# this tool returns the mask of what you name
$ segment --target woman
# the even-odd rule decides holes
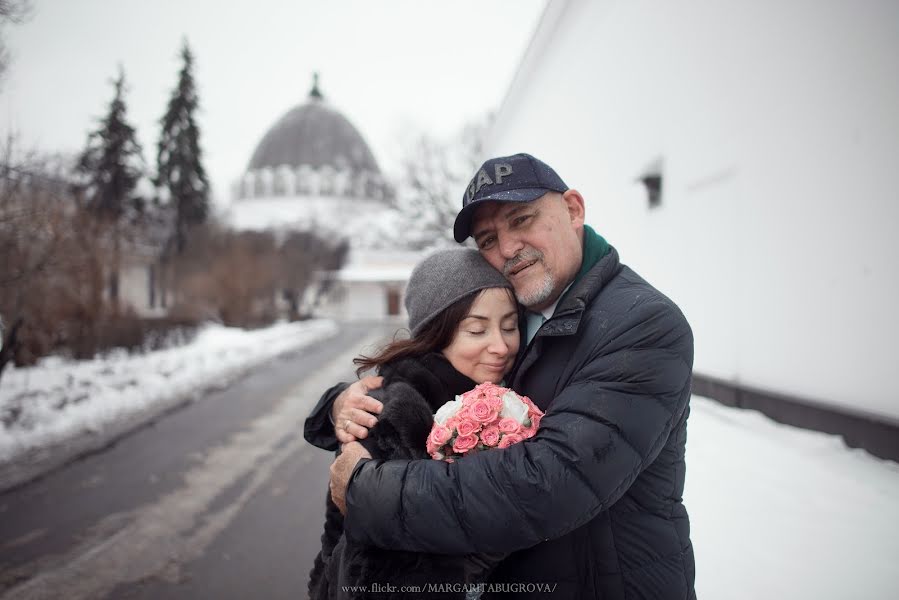
[[[457,249],[437,252],[416,265],[407,286],[405,304],[409,317],[410,339],[394,340],[373,357],[362,356],[354,360],[360,373],[375,368],[384,379],[383,387],[370,393],[384,404],[378,422],[361,442],[375,459],[429,459],[425,446],[437,408],[483,382],[500,383],[511,368],[519,349],[519,314],[510,284],[473,249]],[[453,557],[387,550],[353,544],[342,535],[343,519],[329,495],[323,545],[310,575],[309,596],[316,599],[426,597],[427,585],[476,583],[483,580],[498,557],[471,555]],[[466,598],[464,590],[453,594],[439,594],[447,598]],[[419,588],[417,592],[402,589],[405,585]],[[368,586],[369,592],[359,591],[355,586]],[[376,583],[380,593],[370,593]]]

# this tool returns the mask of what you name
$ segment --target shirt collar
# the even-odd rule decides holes
[[[571,287],[573,284],[573,282],[567,286],[553,303],[541,311],[540,312],[546,320],[549,320],[553,315],[560,301]]]

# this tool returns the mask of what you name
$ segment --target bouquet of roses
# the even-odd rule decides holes
[[[534,436],[544,413],[527,397],[519,395],[510,389],[489,382],[481,384],[442,406],[434,416],[434,423],[427,441],[427,451],[433,459],[451,461],[463,455],[495,447],[504,448]]]

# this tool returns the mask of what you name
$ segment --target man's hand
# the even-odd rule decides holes
[[[330,476],[329,487],[332,500],[339,509],[342,514],[346,515],[346,501],[345,497],[349,479],[358,461],[363,458],[372,458],[367,450],[358,442],[343,444],[341,453],[330,466]]]
[[[337,397],[334,402],[331,415],[335,426],[335,434],[340,444],[346,444],[367,437],[369,429],[377,423],[377,419],[374,415],[380,414],[383,408],[382,403],[366,394],[371,390],[379,388],[383,385],[383,377],[368,376],[352,384]]]

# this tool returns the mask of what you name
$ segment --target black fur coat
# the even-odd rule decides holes
[[[450,586],[436,589],[462,589],[460,585],[483,582],[492,567],[502,557],[479,555],[451,556],[388,550],[348,541],[343,534],[343,517],[328,495],[322,546],[310,574],[309,598],[315,600],[388,598],[393,599],[431,597],[429,586]],[[474,387],[476,383],[455,370],[442,354],[435,353],[414,359],[402,359],[384,366],[380,373],[385,379],[384,386],[370,394],[383,402],[384,407],[377,424],[362,443],[375,459],[431,459],[426,451],[426,441],[433,423],[433,415],[442,405]],[[436,593],[432,595],[449,599],[466,597],[464,590],[457,593]],[[403,586],[415,586],[420,591],[403,590]]]

